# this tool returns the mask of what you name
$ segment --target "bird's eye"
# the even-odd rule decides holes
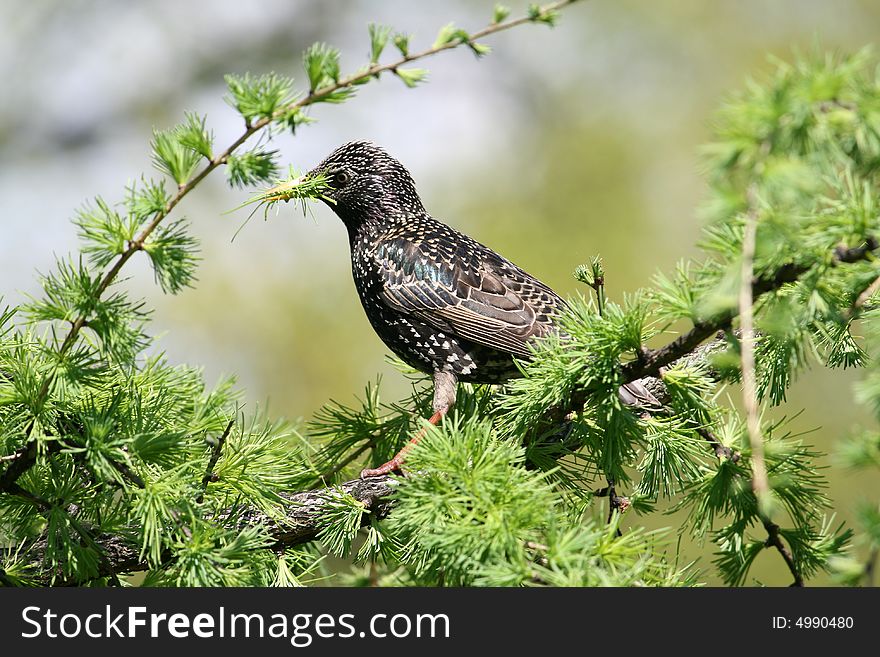
[[[347,184],[350,180],[350,174],[345,171],[340,171],[335,173],[333,177],[333,181],[336,186],[343,186]]]

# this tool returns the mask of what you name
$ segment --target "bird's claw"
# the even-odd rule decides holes
[[[397,472],[401,474],[405,474],[402,469],[402,461],[396,458],[394,458],[378,467],[373,469],[363,469],[360,474],[360,479],[364,479],[372,477],[382,476],[393,472]]]

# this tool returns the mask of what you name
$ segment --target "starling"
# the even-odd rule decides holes
[[[556,330],[555,323],[567,304],[549,287],[491,249],[432,217],[424,208],[409,172],[382,148],[368,141],[353,141],[338,148],[304,177],[323,174],[329,186],[324,199],[347,227],[354,283],[370,324],[388,348],[410,366],[432,375],[434,384],[432,424],[437,424],[455,402],[457,381],[496,385],[520,374],[513,358],[529,360],[531,341]],[[393,459],[378,468],[362,470],[361,478],[399,470],[407,451],[421,438],[421,431]],[[631,404],[650,395],[642,386],[629,386],[621,391],[621,399]]]

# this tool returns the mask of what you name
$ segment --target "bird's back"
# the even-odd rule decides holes
[[[417,213],[376,224],[366,224],[351,234],[353,276],[365,311],[375,330],[387,345],[409,364],[425,371],[444,370],[453,372],[461,380],[496,384],[519,373],[512,358],[529,358],[531,341],[556,329],[554,321],[565,307],[564,301],[548,286],[484,245],[424,213]]]

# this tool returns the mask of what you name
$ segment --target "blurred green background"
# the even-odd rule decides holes
[[[647,2],[591,0],[566,8],[557,29],[529,25],[488,39],[495,52],[478,62],[466,48],[425,61],[430,82],[412,91],[391,77],[361,88],[358,98],[342,106],[319,106],[311,113],[320,122],[272,141],[284,164],[310,168],[340,143],[365,137],[383,145],[412,171],[429,212],[490,245],[567,296],[579,290],[570,272],[596,252],[605,257],[609,296],[618,299],[683,258],[698,255],[699,205],[705,193],[697,148],[710,137],[712,111],[750,75],[760,78],[769,54],[790,59],[793,48],[857,50],[880,34],[880,3],[867,0],[710,3],[693,0]],[[151,171],[148,146],[152,129],[172,126],[190,109],[207,114],[218,145],[225,147],[241,132],[240,117],[223,102],[225,73],[276,71],[302,80],[301,51],[318,39],[341,48],[343,68],[352,71],[368,59],[367,22],[374,21],[414,34],[414,48],[431,44],[439,27],[451,21],[473,30],[490,21],[492,2],[256,1],[32,2],[5,0],[0,11],[0,213],[0,293],[13,305],[38,292],[36,272],[50,270],[55,257],[77,249],[70,218],[80,204],[98,194],[119,201],[125,184]],[[218,174],[180,205],[203,246],[197,288],[163,297],[142,260],[129,268],[127,285],[156,309],[151,329],[172,361],[203,365],[209,381],[234,372],[251,406],[267,404],[271,414],[306,418],[330,398],[347,402],[381,372],[385,400],[404,396],[409,384],[383,361],[385,350],[365,320],[352,284],[344,228],[328,209],[316,206],[308,219],[287,206],[264,222],[256,218],[232,241],[247,212],[223,213],[243,201],[249,192],[230,190]],[[851,398],[857,373],[814,369],[797,380],[785,413],[806,409],[791,425],[798,430],[817,429],[805,439],[828,453],[852,430],[873,420]],[[850,520],[857,499],[880,495],[878,482],[830,468],[831,494],[839,519]],[[785,584],[788,576],[777,554],[765,553],[753,572],[760,583]],[[648,519],[650,526],[678,526],[679,518],[659,515]],[[708,551],[688,542],[686,552],[691,557]],[[526,4],[508,2],[517,15]]]

